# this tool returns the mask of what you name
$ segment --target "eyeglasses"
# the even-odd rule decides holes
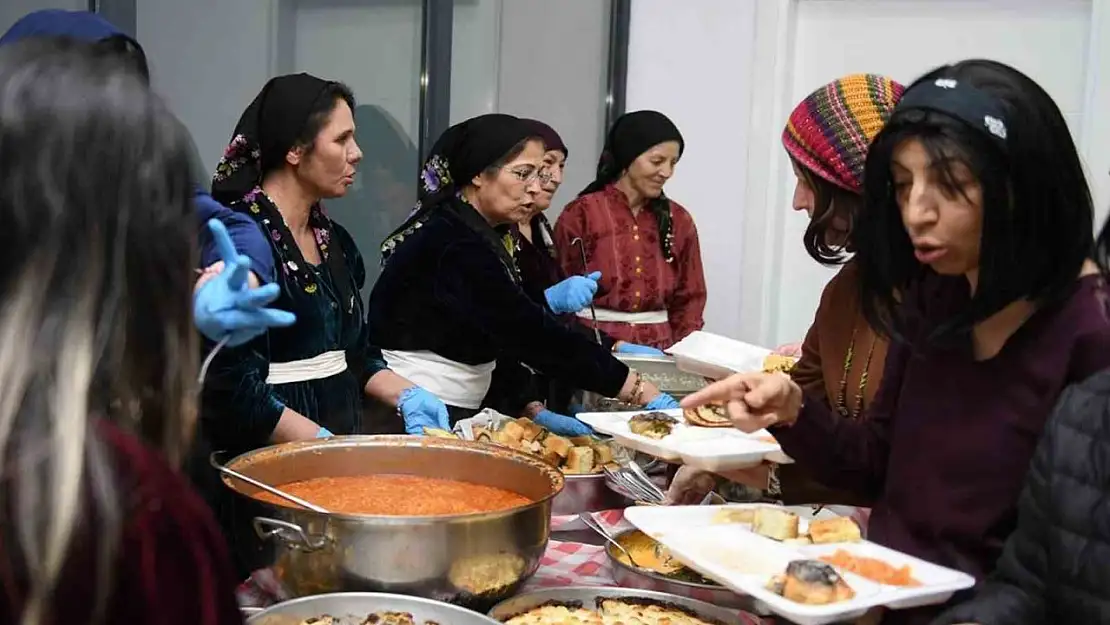
[[[533,169],[520,168],[507,170],[521,182],[526,184],[530,184],[538,179],[540,183],[545,185],[553,179],[553,174],[548,168],[544,167],[543,168]]]

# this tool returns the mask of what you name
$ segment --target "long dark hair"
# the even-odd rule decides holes
[[[0,250],[0,297],[6,303],[0,317],[0,494],[7,517],[0,532],[7,560],[0,564],[23,582],[20,623],[52,623],[58,580],[78,533],[95,537],[99,612],[103,618],[126,501],[113,476],[112,459],[94,434],[93,419],[106,419],[138,435],[174,463],[182,458],[195,417],[196,336],[190,313],[196,234],[188,144],[179,124],[135,72],[119,59],[96,53],[90,45],[42,38],[0,48],[0,219],[4,223],[6,244]]]
[[[934,162],[947,161],[943,176],[952,184],[953,156],[967,167],[982,187],[982,229],[978,285],[966,309],[931,330],[933,340],[966,334],[975,325],[1016,300],[1027,299],[1042,303],[1066,295],[1074,286],[1083,264],[1092,252],[1093,205],[1078,153],[1064,118],[1054,101],[1038,84],[1012,67],[994,61],[970,60],[932,70],[908,88],[905,97],[870,148],[865,170],[865,208],[853,233],[860,267],[862,310],[870,324],[885,336],[903,336],[907,317],[920,311],[900,309],[898,300],[928,269],[917,261],[901,217],[890,170],[894,149],[907,140],[919,140]],[[1004,147],[984,129],[943,113],[905,105],[915,87],[929,81],[938,85],[970,85],[1005,114]]]

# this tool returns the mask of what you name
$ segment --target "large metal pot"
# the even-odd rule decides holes
[[[248,452],[229,461],[227,467],[273,486],[309,478],[385,474],[404,474],[453,479],[504,488],[528,497],[534,503],[500,512],[432,517],[409,517],[327,514],[263,503],[268,514],[254,520],[259,537],[276,541],[274,569],[285,590],[293,596],[352,591],[377,591],[413,595],[482,608],[511,595],[535,572],[550,536],[551,500],[564,488],[563,474],[540,459],[504,447],[460,440],[402,436],[347,436],[281,445]],[[253,487],[225,475],[224,485],[247,498],[259,492]]]
[[[386,611],[410,613],[419,625],[429,622],[440,623],[447,625],[492,625],[499,622],[484,615],[459,607],[422,598],[382,593],[336,593],[296,599],[275,605],[249,617],[246,625],[298,625],[307,619],[324,615],[330,615],[339,619],[339,625],[361,625],[368,622],[367,615]]]

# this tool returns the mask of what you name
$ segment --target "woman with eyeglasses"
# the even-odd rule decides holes
[[[586,389],[653,409],[678,406],[674,399],[662,393],[597,344],[565,327],[551,312],[535,302],[522,290],[520,274],[504,238],[508,226],[531,214],[540,185],[545,145],[532,124],[513,116],[490,113],[450,127],[437,141],[422,170],[417,211],[382,244],[383,270],[370,298],[368,317],[370,341],[380,347],[390,369],[432,392],[446,403],[453,423],[482,409],[498,359],[512,359]]]
[[[555,242],[561,266],[566,274],[601,272],[596,311],[599,328],[618,341],[617,351],[637,353],[636,343],[664,350],[705,325],[703,316],[707,295],[695,222],[687,210],[664,194],[663,187],[672,176],[685,147],[683,137],[671,120],[657,111],[639,111],[620,116],[610,131],[597,166],[597,177],[564,210],[556,223]],[[579,322],[592,326],[592,312],[581,310]]]

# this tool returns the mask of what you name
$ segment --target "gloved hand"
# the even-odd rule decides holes
[[[598,288],[598,282],[602,275],[598,270],[586,276],[572,276],[552,286],[545,290],[545,298],[551,310],[557,314],[575,313],[589,306]]]
[[[716,487],[717,479],[712,473],[684,465],[677,471],[666,493],[665,505],[697,505]]]
[[[419,386],[414,386],[406,389],[400,394],[398,408],[404,420],[406,433],[410,435],[424,435],[424,427],[451,431],[447,407],[438,397]]]
[[[321,426],[316,434],[316,438],[329,438],[335,435],[325,428]]]
[[[660,393],[644,407],[648,410],[663,410],[676,409],[680,408],[680,403],[667,393]]]
[[[545,428],[558,435],[565,436],[583,436],[593,434],[593,430],[586,424],[573,417],[569,417],[555,413],[545,409],[538,413],[533,420],[537,424]]]
[[[216,219],[210,219],[207,225],[223,257],[224,267],[220,273],[203,283],[194,295],[194,314],[195,324],[204,336],[213,341],[219,341],[228,336],[228,345],[237,346],[249,341],[272,327],[291,326],[296,320],[294,313],[264,307],[280,295],[280,285],[270,284],[252,289],[247,286],[250,263],[249,258],[238,254],[223,223]]]
[[[616,344],[616,353],[661,356],[666,356],[663,351],[652,347],[621,341]]]

